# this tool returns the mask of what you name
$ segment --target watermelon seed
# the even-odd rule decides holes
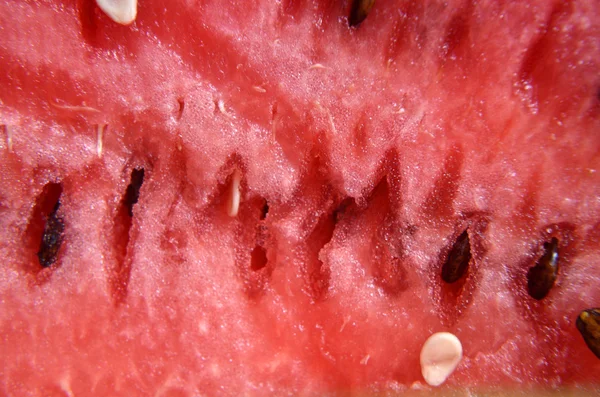
[[[595,308],[593,309],[587,309],[582,311],[579,315],[576,321],[576,326],[590,350],[600,359],[600,308]]]
[[[237,169],[235,169],[232,175],[230,185],[230,193],[227,204],[227,214],[231,217],[235,217],[238,215],[241,197],[241,192],[240,188],[241,178],[242,177],[241,172]]]
[[[454,283],[463,277],[467,270],[472,257],[471,252],[471,246],[467,230],[465,230],[457,239],[448,255],[447,259],[442,268],[441,278],[448,283]]]
[[[372,8],[374,4],[375,0],[353,0],[348,21],[351,28],[357,26],[365,20]]]
[[[438,386],[445,382],[448,377],[452,374],[460,362],[463,354],[462,345],[459,339],[453,334],[446,332],[439,332],[430,336],[424,344],[420,354],[420,360],[422,375],[426,382],[431,386]]]
[[[216,101],[216,106],[219,112],[225,116],[229,118],[231,118],[232,117],[230,113],[228,113],[226,107],[225,109],[225,104],[223,99],[218,99],[220,100]]]
[[[98,157],[101,157],[103,152],[103,139],[104,131],[106,127],[106,124],[98,124],[97,129],[97,153]]]
[[[50,267],[56,261],[60,247],[63,241],[64,225],[63,219],[57,214],[60,206],[60,197],[62,193],[62,186],[58,183],[48,183],[44,188],[40,201],[44,202],[44,206],[48,206],[52,209],[46,217],[39,250],[37,254],[40,265],[44,268]],[[42,207],[42,212],[46,212]]]
[[[50,105],[55,108],[57,109],[78,113],[100,113],[100,110],[97,109],[86,105],[85,102],[81,105],[80,106],[76,105],[62,105],[53,101],[49,101]]]
[[[136,19],[137,13],[137,0],[96,0],[98,7],[112,20],[117,23],[124,25],[130,24]]]
[[[371,357],[370,358],[370,354],[368,354],[362,358],[360,362],[360,364],[365,366],[366,365],[367,365]]]
[[[3,125],[3,129],[4,129],[6,135],[6,139],[7,147],[9,152],[12,152],[13,146],[13,137],[12,130],[11,126],[7,125]]]
[[[537,262],[536,265],[530,268],[527,274],[528,288],[528,292],[530,296],[537,300],[540,300],[547,296],[547,295],[557,279],[558,271],[559,252],[558,251],[558,239],[554,237],[550,241],[544,243],[544,253]]]

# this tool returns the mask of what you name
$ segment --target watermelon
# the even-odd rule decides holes
[[[0,395],[186,395],[310,395],[430,393],[438,384],[442,393],[491,391],[568,389],[598,392],[600,297],[600,3],[592,0],[507,2],[463,0],[414,0],[142,1],[136,6],[127,1],[11,0],[0,2],[0,299]]]

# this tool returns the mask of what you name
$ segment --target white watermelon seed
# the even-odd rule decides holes
[[[223,99],[219,99],[217,102],[217,107],[220,112],[225,116],[229,118],[231,118],[232,117],[230,113],[228,113],[227,108],[226,110],[225,104]]]
[[[62,378],[59,383],[61,389],[65,392],[67,396],[71,397],[75,395],[74,394],[71,387],[71,377],[69,373],[67,372]]]
[[[364,356],[360,362],[361,365],[367,365],[369,360],[370,360],[370,354],[366,354],[368,355]]]
[[[4,125],[4,129],[6,134],[6,140],[8,151],[12,152],[13,146],[13,142],[12,138],[13,134],[12,133],[12,129],[10,125]]]
[[[137,0],[95,0],[100,9],[111,19],[115,22],[124,25],[130,24],[136,19],[137,13]]]
[[[232,175],[230,187],[230,193],[229,200],[227,208],[227,212],[230,217],[236,217],[239,211],[240,200],[241,196],[240,187],[241,177],[241,173],[236,169]]]
[[[97,153],[98,157],[102,157],[103,147],[103,140],[104,130],[106,126],[106,124],[98,124],[97,129]]]
[[[453,373],[462,358],[462,346],[460,340],[453,334],[446,332],[432,334],[423,345],[420,355],[420,361],[423,378],[430,386],[438,386],[445,382],[448,377]]]
[[[81,106],[73,105],[62,105],[51,101],[49,104],[55,108],[63,110],[77,112],[81,112],[98,113],[101,111],[97,109],[89,106],[86,106],[85,103]]]

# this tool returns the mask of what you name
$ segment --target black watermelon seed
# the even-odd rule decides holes
[[[366,18],[371,10],[374,4],[375,0],[353,0],[351,9],[349,17],[349,26],[352,27],[356,26],[363,22]]]
[[[576,322],[576,326],[590,350],[600,359],[600,308],[595,308],[593,309],[587,309],[582,311],[579,315]]]
[[[49,267],[57,260],[58,252],[63,241],[64,225],[63,219],[57,214],[61,202],[58,200],[52,211],[47,217],[43,232],[40,248],[37,254],[41,266],[45,268]]]
[[[540,300],[547,296],[549,292],[554,285],[558,275],[558,263],[559,259],[558,244],[558,239],[553,237],[550,242],[544,242],[544,253],[540,258],[534,267],[530,268],[527,275],[528,287],[528,292],[530,296],[537,300]]]
[[[466,229],[457,239],[448,255],[447,259],[442,268],[442,273],[441,275],[443,280],[448,283],[453,283],[459,280],[466,273],[470,261],[472,257],[469,236]]]

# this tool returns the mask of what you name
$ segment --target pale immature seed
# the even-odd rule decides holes
[[[241,177],[241,173],[236,169],[232,175],[230,187],[230,193],[227,208],[227,212],[230,217],[236,217],[239,211],[239,208],[241,196],[240,187]]]

